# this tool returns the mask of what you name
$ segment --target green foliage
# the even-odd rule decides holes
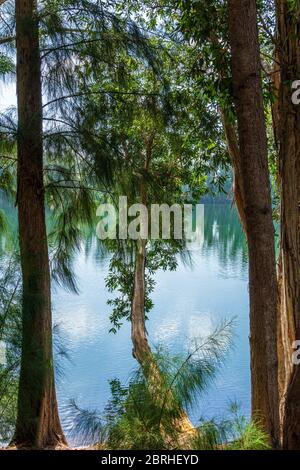
[[[22,294],[20,270],[20,262],[18,253],[15,247],[10,254],[0,254],[0,365],[0,440],[3,444],[10,442],[14,432],[17,409],[19,375],[21,355],[22,331],[22,325],[21,298]],[[66,345],[60,336],[58,325],[54,325],[53,329],[54,339],[54,348],[56,360],[55,367],[56,378],[58,381],[63,374],[64,361],[69,358]]]
[[[251,421],[244,424],[239,438],[236,439],[232,442],[228,444],[228,450],[270,450],[270,447],[268,435],[259,427],[259,424],[254,423]]]
[[[127,76],[127,64],[136,57],[146,66],[158,70],[154,50],[145,36],[132,20],[124,17],[108,2],[95,2],[91,0],[68,0],[60,1],[47,0],[39,2],[38,15],[41,56],[43,93],[46,98],[43,108],[44,134],[44,164],[46,198],[51,214],[50,235],[52,275],[55,280],[69,289],[77,291],[76,280],[72,268],[72,260],[82,241],[82,235],[87,226],[92,225],[97,201],[111,179],[118,157],[118,150],[110,130],[103,110],[112,106],[111,97],[116,94],[121,96],[128,91],[122,90]],[[0,189],[15,196],[16,178],[16,165],[15,150],[17,138],[17,118],[15,110],[9,109],[0,115],[1,154],[0,159]],[[14,2],[8,0],[1,8],[5,21],[1,22],[1,37],[8,37],[14,34],[15,23]],[[3,43],[1,57],[3,73],[8,70],[9,61],[14,62],[15,56],[14,42]],[[99,117],[91,112],[94,98],[103,96],[102,107],[93,110],[103,116],[104,129],[93,128],[93,124]],[[88,95],[91,107],[87,107]]]
[[[39,3],[38,15],[45,101],[43,109],[44,171],[51,267],[53,280],[78,293],[73,267],[74,256],[82,246],[87,230],[95,226],[96,207],[101,202],[116,202],[119,195],[127,195],[129,204],[142,201],[146,194],[146,204],[198,202],[201,196],[212,188],[223,190],[228,176],[229,161],[219,115],[220,108],[234,124],[227,25],[226,1],[207,0],[168,2],[161,0],[98,2],[91,0],[46,0]],[[181,447],[180,434],[176,424],[183,409],[188,409],[215,375],[228,338],[219,330],[205,343],[196,344],[186,358],[172,356],[160,349],[154,357],[163,377],[164,388],[157,397],[139,370],[127,388],[116,382],[112,383],[112,399],[102,420],[95,413],[75,408],[79,435],[88,430],[88,440],[95,437],[112,448],[144,448],[157,449]],[[19,265],[1,273],[0,300],[0,337],[8,346],[8,363],[0,368],[0,437],[5,440],[11,433],[15,417],[20,341],[20,314]],[[112,253],[106,286],[117,295],[110,300],[112,332],[116,332],[124,320],[130,320],[136,246],[134,242],[123,243],[108,241],[104,247]],[[239,419],[229,423],[201,422],[193,447],[207,449],[225,445],[229,448],[266,448],[266,439],[257,426]],[[16,166],[17,118],[15,110],[10,109],[0,115],[0,191],[8,197],[16,197]],[[147,245],[145,283],[145,310],[148,315],[153,306],[151,295],[155,287],[153,276],[158,269],[176,270],[178,254],[190,261],[183,242],[152,240]],[[258,3],[260,15],[260,36],[264,57],[264,96],[270,103],[273,98],[268,72],[272,60],[268,57],[273,46],[264,28],[274,29],[274,18],[263,1]],[[0,53],[0,75],[4,79],[14,72],[14,43],[9,40]],[[0,32],[3,39],[14,34],[14,2],[8,0],[2,8],[5,20],[1,22]],[[9,227],[9,223],[1,210],[0,215],[1,243]],[[276,149],[270,158],[274,181],[277,170]],[[174,399],[172,409],[167,404],[170,390]],[[271,131],[271,114],[268,110],[265,118]],[[289,5],[292,12],[296,2],[290,0]],[[270,131],[270,146],[275,147]],[[64,348],[59,353],[65,357]]]
[[[122,245],[117,242],[113,244],[110,240],[109,247],[113,252],[109,266],[109,272],[106,279],[106,286],[110,292],[116,295],[107,302],[112,308],[112,312],[110,318],[112,325],[111,332],[115,334],[122,325],[124,320],[130,320],[131,308],[131,304],[133,295],[135,258],[136,242],[128,242]],[[184,249],[181,243],[158,240],[148,242],[147,253],[145,267],[145,309],[146,317],[153,307],[153,303],[150,296],[155,287],[155,282],[153,278],[154,273],[159,269],[172,271],[176,269],[177,265],[177,260],[176,255],[180,255],[184,258]]]
[[[63,285],[72,291],[77,292],[76,278],[74,274],[72,265],[75,254],[79,251],[83,237],[83,228],[94,224],[96,209],[96,202],[92,192],[81,186],[70,182],[67,175],[69,171],[60,168],[59,173],[60,176],[52,179],[47,186],[48,191],[47,196],[50,208],[48,213],[49,225],[49,237],[51,270],[53,279],[59,284]],[[64,197],[62,194],[62,188],[70,183],[70,189]]]
[[[8,136],[4,130],[3,134],[0,130],[0,192],[1,196],[5,198],[5,196],[10,199],[14,198],[16,194],[16,148],[15,144],[14,139]],[[0,128],[3,126],[6,129],[14,127],[12,116],[9,112],[5,117],[2,121],[2,126],[0,124]]]
[[[113,325],[109,332],[115,333],[122,325],[123,319],[130,320],[131,306],[131,302],[133,294],[134,266],[132,260],[130,260],[128,255],[125,255],[125,261],[123,256],[118,253],[115,253],[110,260],[109,269],[109,273],[106,279],[106,286],[109,292],[117,292],[119,296],[108,300],[108,305],[112,306],[112,312],[110,316],[110,320]],[[145,299],[145,304],[148,302]]]
[[[108,192],[102,196],[103,201],[113,203],[117,207],[119,195],[127,195],[128,205],[140,202],[145,203],[150,213],[150,205],[166,203],[170,205],[197,202],[206,189],[206,162],[201,127],[196,125],[198,115],[189,88],[188,82],[183,82],[177,70],[184,69],[184,52],[180,45],[165,43],[152,36],[148,41],[150,47],[156,48],[157,60],[161,65],[159,74],[138,57],[127,57],[123,53],[116,57],[117,62],[125,64],[126,80],[111,97],[103,94],[84,97],[86,126],[93,134],[97,132],[107,136],[113,144],[112,160],[116,160],[116,170]],[[130,319],[130,312],[133,293],[133,281],[136,243],[119,241],[115,244],[110,241],[105,244],[113,254],[111,260],[107,286],[111,292],[117,291],[117,296],[108,302],[112,307],[111,320],[114,327],[110,330],[114,332],[121,326],[123,319]],[[157,269],[176,269],[176,255],[184,252],[184,242],[152,240],[147,245],[145,281],[146,285],[145,306],[146,314],[152,307],[150,295],[154,287],[153,274]],[[94,82],[95,89],[99,89],[107,76],[107,71],[99,69],[91,71],[90,79]]]
[[[2,234],[7,231],[7,218],[5,213],[2,208],[1,210],[0,208],[0,233]]]
[[[270,449],[268,437],[256,423],[246,420],[244,416],[239,413],[239,408],[237,404],[233,403],[230,408],[228,418],[223,420],[211,420],[209,421],[201,420],[197,434],[193,441],[192,448],[198,450],[266,450]]]
[[[21,286],[18,265],[19,261],[17,255],[14,253],[10,256],[1,257],[0,268],[0,335],[1,353],[0,374],[0,440],[5,443],[12,437],[16,416],[18,381],[19,366],[20,362],[21,338],[21,311],[20,306]]]
[[[205,391],[209,383],[213,380],[227,353],[232,333],[232,322],[226,322],[219,327],[207,338],[197,340],[187,355],[173,357],[165,349],[159,348],[154,356],[157,365],[163,378],[161,387],[155,388],[147,381],[141,369],[137,370],[126,387],[116,380],[110,383],[112,396],[101,418],[95,411],[90,412],[81,409],[72,403],[69,409],[74,422],[74,432],[82,437],[86,442],[96,438],[99,445],[114,449],[164,449],[181,448],[191,445],[192,435],[184,435],[180,423],[183,409],[187,410]]]
[[[102,416],[95,411],[80,409],[73,400],[68,409],[74,424],[73,430],[86,444],[97,443],[100,448],[113,449],[157,450],[178,449],[212,450],[264,450],[269,449],[268,438],[257,424],[248,421],[240,414],[238,405],[233,403],[230,408],[228,418],[221,420],[214,419],[209,420],[202,419],[193,433],[184,433],[179,426],[183,407],[187,410],[204,393],[216,374],[226,356],[232,334],[232,322],[227,322],[216,329],[214,333],[204,340],[198,339],[188,355],[173,357],[165,349],[159,348],[154,356],[164,379],[163,389],[155,390],[148,384],[141,369],[135,372],[128,385],[122,385],[118,379],[111,382],[111,398]],[[170,390],[173,393],[172,407],[167,405]]]
[[[12,60],[6,55],[2,53],[0,53],[0,76],[3,75],[11,74],[14,70],[14,64]]]

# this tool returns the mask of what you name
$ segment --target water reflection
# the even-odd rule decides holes
[[[149,338],[152,345],[163,343],[174,352],[184,351],[195,336],[209,334],[222,319],[236,317],[236,326],[235,347],[217,378],[216,382],[199,401],[198,405],[190,411],[192,419],[196,422],[203,415],[210,417],[225,414],[231,399],[240,401],[245,414],[249,414],[249,388],[248,311],[247,275],[247,258],[245,241],[235,209],[227,205],[206,205],[205,210],[205,234],[203,246],[199,251],[191,253],[193,257],[192,268],[179,260],[176,272],[157,272],[155,277],[156,281],[156,289],[152,296],[154,303],[148,324]],[[75,265],[80,287],[80,295],[76,296],[59,289],[54,292],[55,306],[55,321],[60,323],[62,334],[71,346],[71,355],[74,365],[66,365],[66,374],[59,386],[59,399],[64,425],[67,432],[72,426],[71,418],[64,414],[64,406],[70,398],[75,398],[81,406],[102,410],[109,396],[109,388],[108,381],[117,377],[125,382],[136,365],[131,353],[129,324],[125,324],[116,335],[109,334],[110,324],[108,319],[110,310],[106,303],[110,296],[105,287],[105,278],[108,267],[108,256],[96,241],[92,231],[86,236],[86,243],[82,251],[76,258]]]
[[[205,206],[204,244],[200,250],[192,253],[193,261],[191,267],[179,260],[176,272],[157,272],[155,277],[156,281],[156,289],[152,296],[154,303],[148,324],[149,338],[152,345],[163,343],[174,352],[184,351],[195,336],[209,334],[222,319],[236,317],[236,335],[234,339],[235,347],[219,374],[215,382],[190,413],[195,424],[201,416],[209,417],[222,416],[226,413],[230,400],[240,400],[244,414],[249,415],[250,401],[248,327],[247,256],[246,244],[235,209],[226,204]],[[108,381],[116,377],[125,382],[136,365],[131,353],[130,332],[129,325],[125,324],[116,335],[109,333],[110,326],[109,319],[110,309],[106,302],[112,296],[107,291],[105,284],[109,257],[94,237],[94,227],[85,233],[85,242],[74,260],[74,266],[81,294],[75,295],[57,286],[53,286],[54,321],[59,327],[61,340],[68,346],[71,362],[64,363],[64,373],[58,380],[58,397],[62,421],[67,434],[71,433],[72,419],[65,411],[65,407],[71,398],[75,399],[81,407],[102,410],[109,397],[109,386]],[[13,227],[15,218],[13,208],[10,215]],[[2,236],[2,250],[8,249]]]
[[[212,250],[218,261],[220,270],[219,275],[226,277],[230,277],[235,276],[240,277],[247,276],[247,265],[248,261],[247,254],[247,246],[243,231],[236,212],[235,208],[224,204],[217,205],[205,205],[205,225],[204,248],[204,253]]]

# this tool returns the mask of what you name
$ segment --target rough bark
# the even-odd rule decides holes
[[[17,419],[14,443],[19,446],[42,448],[65,442],[58,415],[54,378],[52,344],[52,330],[49,263],[45,218],[43,174],[42,106],[41,77],[38,26],[36,15],[36,0],[16,0],[17,60],[18,133],[18,183],[17,198],[23,291],[22,308],[23,336]]]
[[[276,0],[277,16],[278,42],[277,53],[280,64],[279,90],[277,128],[277,135],[279,154],[279,172],[281,199],[281,238],[279,272],[280,300],[280,319],[281,328],[279,337],[280,343],[279,347],[281,370],[281,409],[283,441],[283,447],[290,449],[300,449],[300,367],[292,364],[293,342],[300,339],[300,216],[299,212],[300,192],[300,106],[292,103],[292,82],[300,78],[300,28],[299,24],[300,10],[300,1],[290,8],[284,0]]]
[[[232,64],[233,89],[238,125],[241,175],[249,256],[250,331],[252,388],[252,415],[255,420],[259,420],[268,432],[273,446],[277,448],[279,426],[278,395],[277,326],[277,290],[274,233],[268,168],[267,145],[260,72],[260,56],[258,40],[256,0],[229,0],[229,24]]]

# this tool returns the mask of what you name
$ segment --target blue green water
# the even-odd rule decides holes
[[[184,352],[193,338],[211,333],[222,319],[236,318],[234,346],[213,383],[190,412],[190,416],[196,425],[199,418],[225,417],[231,401],[239,402],[243,413],[248,417],[250,409],[250,398],[248,288],[247,281],[247,264],[246,245],[236,212],[230,205],[205,205],[205,224],[204,243],[201,249],[193,253],[193,267],[186,266],[179,259],[177,272],[158,272],[155,277],[156,281],[156,289],[152,296],[154,307],[150,313],[148,324],[149,340],[152,346],[162,343],[172,352]],[[127,381],[136,364],[132,356],[129,324],[125,324],[116,335],[109,333],[110,325],[109,319],[110,309],[106,302],[111,296],[105,287],[105,280],[108,264],[108,258],[99,257],[93,249],[86,255],[84,248],[75,260],[75,267],[81,294],[76,295],[59,288],[53,289],[54,313],[54,322],[59,325],[60,337],[68,349],[70,361],[64,361],[64,372],[57,380],[59,406],[65,432],[70,436],[72,425],[72,417],[65,411],[70,399],[75,399],[80,407],[99,411],[101,413],[110,396],[109,381],[117,377],[123,382]]]

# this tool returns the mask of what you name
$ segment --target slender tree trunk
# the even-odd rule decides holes
[[[267,145],[260,72],[260,57],[258,40],[256,0],[229,0],[229,25],[232,60],[233,91],[238,123],[241,178],[249,255],[250,331],[252,387],[252,414],[254,419],[259,420],[268,432],[274,447],[278,445],[279,420],[278,391],[277,330],[277,289],[274,233],[268,168]]]
[[[53,367],[50,280],[44,201],[43,168],[42,113],[41,77],[38,26],[36,14],[37,2],[33,0],[16,0],[17,60],[18,133],[18,189],[17,198],[19,225],[19,234],[23,287],[22,313],[23,333],[21,367],[19,388],[17,420],[14,441],[16,445],[41,448],[65,442],[59,419],[56,399]]]
[[[164,379],[156,362],[148,342],[145,321],[145,271],[146,249],[146,240],[141,239],[137,241],[137,245],[134,280],[134,288],[131,313],[131,334],[133,346],[133,355],[137,360],[142,368],[148,383],[150,389],[156,398],[158,404],[166,409],[175,406],[174,399],[172,392],[164,383]],[[182,443],[188,439],[188,434],[184,435],[186,433],[194,433],[195,429],[184,410],[181,410],[178,417],[174,422],[178,432],[183,434]]]
[[[175,406],[174,399],[172,392],[166,385],[163,377],[154,357],[148,342],[145,320],[145,282],[146,252],[147,240],[139,238],[136,246],[134,279],[133,294],[131,308],[131,337],[133,345],[133,355],[139,363],[148,382],[149,388],[157,399],[159,405],[166,408]],[[180,433],[183,434],[196,431],[184,410],[180,410],[179,416],[174,424]],[[152,155],[155,132],[152,132],[149,137],[145,140],[146,152],[146,156],[144,164],[144,171],[148,172]],[[147,207],[147,184],[141,175],[140,184],[140,195],[141,203]],[[183,439],[187,439],[185,435]]]
[[[277,54],[280,64],[280,80],[277,116],[277,136],[279,152],[279,169],[281,200],[281,240],[279,281],[281,298],[280,309],[281,328],[279,338],[280,342],[279,346],[281,370],[281,412],[283,424],[283,447],[290,449],[300,449],[300,367],[292,364],[293,342],[300,339],[300,215],[299,211],[300,193],[300,106],[292,104],[292,81],[300,79],[300,1],[289,7],[286,1],[276,0],[278,31],[278,41]]]
[[[152,352],[149,346],[147,338],[147,333],[145,323],[145,279],[146,257],[146,250],[147,240],[140,238],[136,242],[135,265],[133,295],[131,309],[131,335],[133,346],[133,355],[137,360],[143,369],[145,374],[148,375],[149,369],[156,368],[153,358]],[[155,133],[153,131],[145,140],[145,159],[143,168],[146,173],[149,169],[152,156],[152,152]],[[139,183],[140,197],[141,203],[147,208],[147,199],[148,201],[146,183],[143,176],[141,175]]]
[[[147,334],[145,324],[145,270],[146,248],[146,240],[139,239],[137,243],[135,266],[133,295],[131,313],[131,335],[133,346],[133,355],[142,367],[144,367],[146,363],[148,368],[152,360],[152,353],[147,338]]]

